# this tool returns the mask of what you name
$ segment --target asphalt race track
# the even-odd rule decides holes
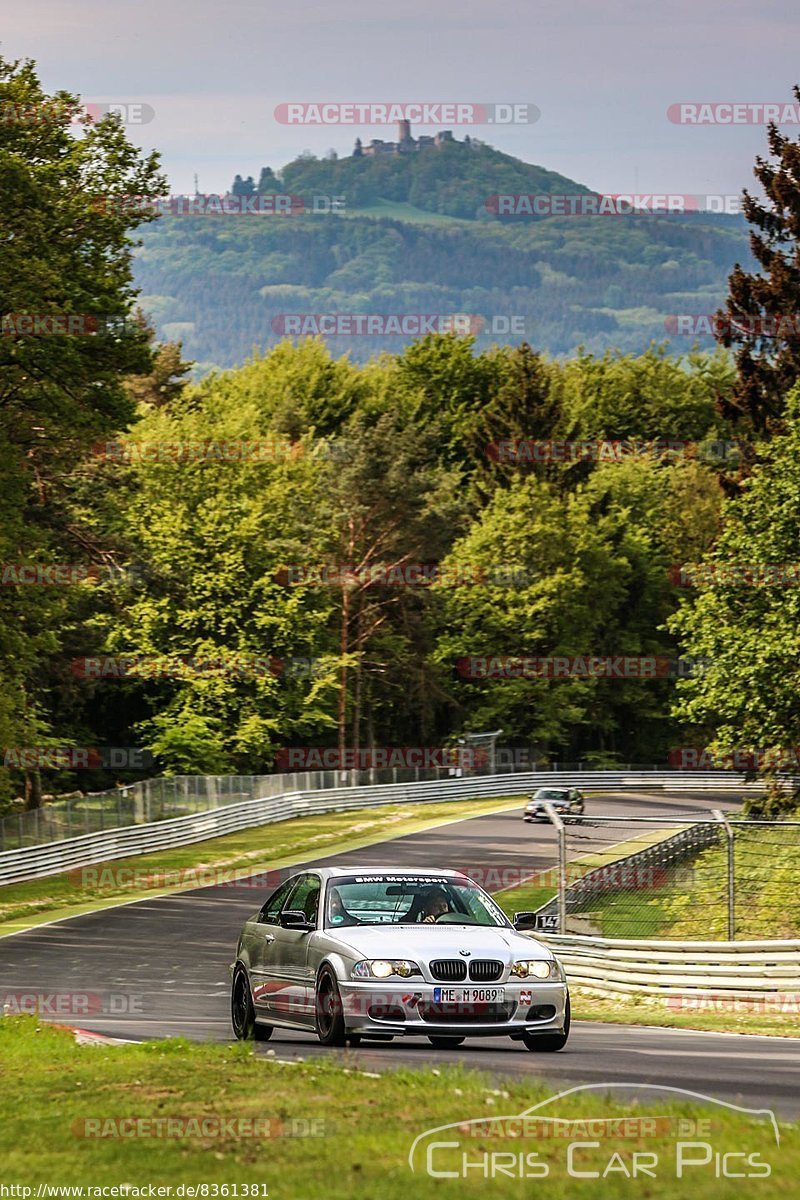
[[[260,906],[266,894],[263,888],[225,886],[198,889],[100,911],[0,939],[0,994],[88,994],[90,1012],[59,1019],[99,1033],[131,1039],[174,1036],[221,1041],[230,1039],[228,969],[243,920]],[[433,1054],[443,1063],[458,1061],[497,1075],[542,1076],[556,1086],[580,1083],[633,1082],[687,1088],[751,1108],[770,1107],[789,1119],[800,1116],[800,1040],[717,1034],[576,1021],[567,1047],[562,1053],[536,1055],[504,1038],[471,1039],[455,1050],[433,1052],[426,1039],[395,1040],[392,1044],[367,1043],[345,1052],[352,1064],[378,1071],[401,1065],[430,1066]],[[555,831],[548,825],[523,825],[518,809],[461,821],[314,862],[318,865],[345,864],[497,870],[486,882],[490,891],[523,874],[553,865]],[[739,798],[697,793],[668,797],[662,793],[590,795],[586,810],[612,815],[681,815],[701,809],[738,807]],[[269,1043],[257,1046],[257,1052],[291,1060],[335,1053],[320,1046],[315,1036],[277,1030]],[[639,830],[630,826],[594,827],[587,840],[617,842]]]

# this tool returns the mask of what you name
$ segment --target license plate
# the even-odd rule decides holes
[[[502,1003],[504,999],[505,989],[501,987],[477,987],[457,988],[435,987],[433,991],[433,1003],[450,1003],[471,1005],[486,1003]]]

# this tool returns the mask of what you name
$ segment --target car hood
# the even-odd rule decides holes
[[[429,960],[435,958],[461,957],[461,951],[470,951],[469,957],[492,957],[511,962],[518,958],[551,958],[553,953],[542,944],[511,929],[451,924],[442,925],[386,925],[360,928],[350,927],[341,930],[325,929],[326,935],[345,945],[360,958],[404,958]]]

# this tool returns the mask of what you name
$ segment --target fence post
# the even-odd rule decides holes
[[[712,810],[716,820],[724,825],[727,841],[727,915],[728,941],[735,941],[735,876],[734,869],[735,865],[734,854],[735,847],[734,840],[734,832],[725,814],[720,810]]]
[[[566,829],[564,823],[551,803],[547,801],[544,806],[550,820],[557,832],[558,848],[558,932],[562,935],[566,935],[567,893],[567,862]]]

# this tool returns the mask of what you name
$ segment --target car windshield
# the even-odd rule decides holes
[[[566,794],[564,791],[552,789],[539,789],[534,795],[534,800],[549,801],[560,801],[566,799]]]
[[[465,880],[446,876],[413,876],[382,874],[364,874],[338,878],[329,884],[325,918],[325,927],[336,928],[355,925],[410,924],[462,924],[508,928],[509,922],[497,904],[477,886]]]

